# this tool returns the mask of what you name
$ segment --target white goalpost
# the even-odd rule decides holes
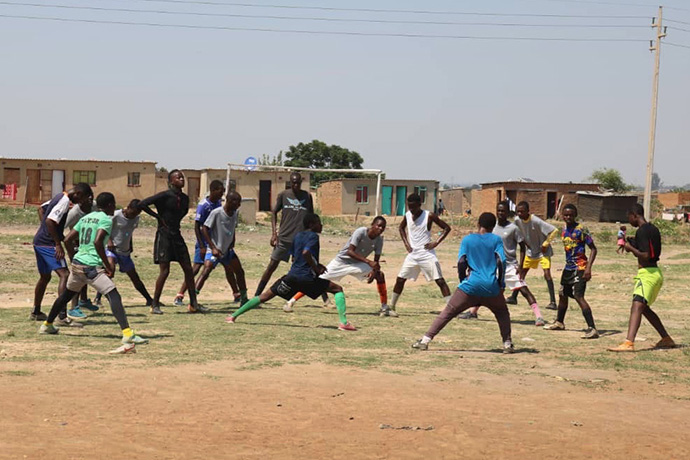
[[[383,171],[376,169],[334,169],[312,168],[307,168],[284,166],[262,165],[252,165],[229,163],[227,165],[225,188],[229,191],[230,175],[232,170],[250,171],[257,170],[275,171],[294,172],[292,171],[302,172],[302,171],[311,173],[316,172],[354,173],[362,174],[377,175],[376,194],[376,205],[375,214],[379,215],[381,210],[380,207],[381,203],[380,199],[381,189],[381,183]]]

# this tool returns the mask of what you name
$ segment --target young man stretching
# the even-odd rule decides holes
[[[274,283],[269,290],[251,299],[235,312],[226,318],[226,322],[234,324],[239,316],[278,295],[286,300],[290,299],[300,291],[314,300],[327,292],[335,294],[335,302],[340,321],[338,329],[344,331],[353,331],[357,329],[347,321],[345,296],[342,287],[318,276],[326,272],[326,268],[318,262],[320,250],[319,235],[322,230],[322,225],[318,215],[311,213],[304,216],[303,226],[307,229],[297,234],[292,245],[293,262],[289,272]]]
[[[497,204],[497,223],[492,232],[502,238],[506,259],[505,282],[507,287],[513,292],[518,291],[525,297],[534,313],[535,317],[535,326],[544,326],[545,322],[543,318],[535,298],[529,289],[525,281],[520,277],[521,271],[519,267],[523,265],[526,253],[526,247],[522,233],[514,223],[507,220],[508,214],[510,207],[508,201],[503,201]],[[477,310],[480,308],[476,306],[457,317],[461,319],[466,319],[477,318]],[[517,248],[519,245],[521,257],[518,265],[517,256]]]
[[[530,269],[542,268],[549,292],[550,302],[546,308],[552,310],[557,310],[555,294],[555,289],[550,269],[551,267],[551,257],[553,253],[551,242],[559,233],[557,228],[534,215],[530,215],[529,203],[525,201],[521,201],[516,208],[517,218],[515,223],[524,235],[525,240],[527,247],[527,253],[522,268],[522,273],[521,278],[525,279]],[[513,291],[511,297],[506,302],[513,305],[517,304],[517,297],[518,291]]]
[[[53,270],[59,276],[58,295],[64,293],[69,273],[65,259],[65,251],[63,247],[64,233],[70,203],[87,206],[88,201],[92,200],[93,193],[90,186],[85,183],[77,183],[71,191],[60,193],[53,197],[44,209],[38,210],[41,217],[40,226],[33,239],[33,245],[40,277],[35,287],[33,310],[29,318],[34,321],[45,321],[46,315],[41,310],[41,305],[47,286],[51,279]],[[65,311],[60,313],[58,320],[59,325],[81,327],[79,323],[72,321]]]
[[[66,238],[67,243],[79,237],[79,249],[72,262],[72,270],[68,279],[66,289],[55,302],[46,320],[39,330],[39,334],[57,334],[59,330],[52,325],[58,314],[66,305],[68,301],[86,285],[93,287],[108,299],[113,313],[122,331],[122,346],[111,352],[121,354],[135,352],[135,345],[148,343],[148,340],[135,335],[133,331],[129,326],[126,314],[119,294],[111,278],[113,274],[113,269],[110,265],[105,252],[105,243],[112,229],[112,222],[111,217],[115,210],[115,198],[110,192],[102,192],[97,198],[98,211],[91,212],[80,220]]]
[[[460,284],[442,312],[435,319],[430,328],[422,338],[411,346],[416,349],[423,350],[428,350],[428,345],[439,332],[454,318],[464,311],[475,305],[485,306],[491,310],[498,322],[503,344],[503,353],[512,353],[514,349],[512,342],[510,316],[503,293],[505,286],[504,276],[505,258],[503,242],[500,237],[492,233],[494,227],[496,223],[496,217],[490,213],[483,213],[479,218],[478,231],[463,238],[461,244],[459,252],[458,271]]]
[[[228,282],[234,291],[233,283],[239,284],[239,289],[241,304],[247,303],[247,290],[244,272],[240,261],[234,249],[239,210],[242,198],[237,191],[230,191],[227,196],[224,206],[214,209],[205,221],[201,231],[208,246],[205,257],[204,266],[196,282],[196,291],[199,293],[208,277],[219,263],[223,265]]]
[[[407,199],[408,210],[400,224],[399,231],[404,245],[408,253],[396,280],[390,305],[390,310],[394,312],[399,298],[404,288],[405,282],[410,279],[415,280],[421,271],[427,281],[434,280],[439,287],[446,303],[450,298],[450,290],[442,274],[440,263],[434,250],[447,236],[451,232],[451,227],[434,213],[421,209],[421,196],[413,192]],[[434,222],[444,231],[437,241],[432,241],[431,234],[431,227]]]
[[[185,282],[190,286],[194,286],[194,277],[188,250],[180,229],[180,223],[182,219],[189,211],[189,197],[181,191],[185,184],[185,179],[182,172],[176,169],[170,172],[168,176],[169,189],[140,201],[138,207],[148,214],[157,219],[158,223],[153,252],[154,258],[154,263],[159,265],[160,272],[156,282],[154,296],[150,312],[154,314],[164,314],[160,308],[160,298],[166,281],[170,271],[170,263],[174,261],[178,262],[184,273]],[[188,308],[189,313],[204,313],[209,310],[198,304],[196,293],[191,289],[189,293],[190,301]],[[155,204],[157,213],[149,207]]]
[[[81,291],[78,296],[72,299],[72,308],[68,310],[68,316],[72,318],[78,318],[82,319],[88,317],[82,310],[82,308],[91,311],[96,311],[100,308],[93,303],[88,297],[87,287],[85,286]],[[89,201],[79,205],[75,205],[68,211],[65,227],[68,233],[72,230],[80,218],[93,211],[91,209],[96,207],[92,196]],[[78,250],[78,241],[74,245],[70,245],[66,247],[71,262],[74,255]]]
[[[607,349],[614,352],[635,352],[634,342],[642,320],[643,315],[661,336],[661,340],[657,342],[654,348],[661,349],[675,348],[676,344],[668,333],[659,317],[651,308],[658,295],[663,284],[663,276],[658,264],[662,249],[661,236],[657,227],[645,220],[644,215],[644,208],[637,203],[628,212],[628,219],[630,224],[637,229],[634,239],[630,238],[626,241],[625,250],[636,256],[638,260],[638,271],[635,282],[627,336],[626,340],[618,346]]]
[[[597,249],[589,232],[577,222],[577,208],[572,204],[567,204],[563,209],[562,215],[566,226],[562,231],[561,236],[564,246],[566,258],[566,264],[561,276],[561,288],[559,292],[559,298],[557,318],[555,322],[543,328],[549,330],[565,330],[564,320],[568,306],[568,297],[573,298],[578,304],[586,321],[588,328],[582,339],[595,339],[600,337],[595,325],[590,305],[585,299],[586,284],[592,278],[591,269],[597,254]],[[585,246],[590,247],[590,257],[587,259]]]
[[[387,304],[387,292],[384,273],[381,271],[379,263],[384,242],[382,235],[386,227],[386,221],[384,217],[376,216],[369,227],[360,227],[353,233],[345,245],[328,265],[325,272],[319,277],[324,279],[336,282],[349,275],[362,281],[366,280],[370,283],[376,280],[381,304],[379,316],[398,316],[396,312],[391,310]],[[305,295],[300,292],[287,302],[282,310],[292,313],[295,302]],[[374,259],[370,261],[367,257],[374,252]]]

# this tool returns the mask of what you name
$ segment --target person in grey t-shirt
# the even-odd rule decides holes
[[[301,190],[302,177],[300,173],[294,171],[290,176],[290,188],[279,194],[272,212],[272,233],[270,244],[274,249],[271,255],[269,263],[262,276],[254,296],[260,296],[281,261],[285,262],[289,261],[293,239],[296,234],[304,230],[302,222],[305,216],[313,212],[313,200],[309,192]],[[277,230],[277,213],[281,213],[279,230]]]
[[[245,274],[240,261],[234,250],[239,213],[242,198],[238,192],[230,191],[223,206],[212,210],[200,230],[209,248],[205,256],[204,265],[200,274],[197,278],[195,287],[197,292],[201,291],[210,274],[219,263],[223,265],[225,269],[226,278],[233,292],[240,292],[240,306],[248,301]]]

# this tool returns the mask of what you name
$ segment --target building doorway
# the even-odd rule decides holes
[[[272,181],[268,180],[259,180],[259,211],[264,211],[266,212],[271,211],[271,191]]]
[[[398,186],[396,189],[396,215],[401,216],[405,215],[406,209],[406,205],[407,187],[403,186]]]
[[[382,200],[381,211],[382,215],[391,215],[392,213],[393,190],[393,186],[382,186],[381,194]]]
[[[26,174],[27,172],[26,185],[27,189],[26,194],[26,202],[34,204],[38,204],[41,203],[41,186],[40,179],[41,169],[27,169]]]
[[[555,217],[557,209],[557,192],[547,192],[547,220]]]
[[[51,198],[56,195],[64,191],[64,186],[65,170],[52,170],[52,175]]]

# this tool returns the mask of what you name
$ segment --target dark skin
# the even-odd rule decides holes
[[[435,248],[447,237],[451,230],[451,227],[434,213],[429,212],[428,227],[429,231],[434,223],[442,229],[443,233],[437,241],[430,242],[425,245],[425,249],[431,250]],[[413,251],[410,245],[407,234],[407,220],[403,219],[399,226],[399,232],[404,245],[409,254]],[[415,220],[423,213],[420,202],[408,201],[407,204],[409,210]],[[434,280],[439,287],[443,296],[446,297],[450,295],[450,290],[444,278]],[[404,288],[406,279],[398,277],[393,290],[397,294],[401,294]]]
[[[657,314],[644,302],[633,300],[631,308],[628,331],[627,336],[627,340],[634,342],[636,336],[641,324],[643,315],[663,338],[669,336]],[[633,247],[627,240],[625,246],[625,251],[633,254],[638,260],[638,267],[642,268],[656,265],[651,260],[649,252],[645,252]],[[633,213],[628,213],[629,224],[636,228],[640,227],[646,223],[644,216]]]
[[[584,273],[583,278],[587,281],[591,280],[592,274],[591,269],[597,254],[597,247],[592,243],[587,245],[590,249],[590,253]],[[562,213],[563,219],[569,230],[577,226],[577,211],[566,207]],[[590,306],[583,296],[575,294],[575,300],[582,310],[590,309]],[[559,300],[558,309],[567,308],[568,307],[568,297],[564,295],[561,290],[559,293]]]
[[[353,259],[368,264],[373,270],[369,273],[367,282],[370,283],[375,280],[380,284],[385,282],[385,277],[380,267],[380,254],[375,254],[374,260],[370,260],[362,256],[356,252],[356,245],[352,244],[348,247],[347,255]],[[386,225],[383,220],[374,221],[367,232],[367,236],[372,240],[377,238],[385,231]]]
[[[96,238],[94,242],[95,249],[103,264],[104,271],[108,277],[112,278],[114,274],[114,265],[112,265],[107,256],[105,250],[105,244],[108,234],[105,230],[99,229],[96,235]],[[115,204],[114,202],[100,209],[109,216],[111,216],[115,213]],[[65,239],[65,243],[76,241],[79,235],[77,231],[71,230]]]
[[[529,219],[531,215],[529,209],[524,206],[517,206],[516,213],[521,220],[525,221]],[[520,265],[521,274],[520,277],[524,280],[529,272],[529,268],[523,268],[524,258],[523,258]],[[548,281],[552,280],[551,270],[550,269],[543,269],[544,279]],[[542,243],[542,252],[547,250],[550,244],[547,242]]]

